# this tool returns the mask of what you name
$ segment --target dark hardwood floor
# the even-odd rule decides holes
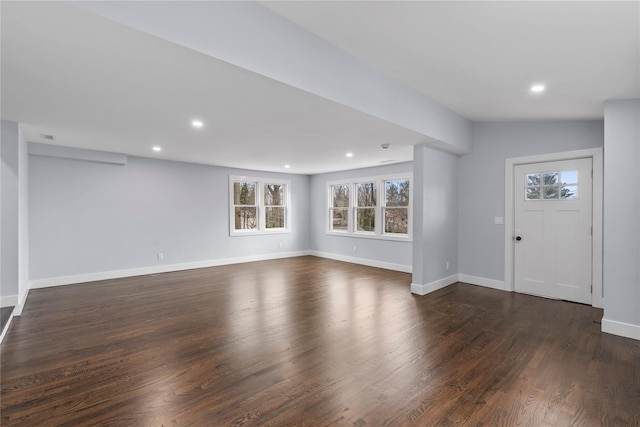
[[[411,275],[312,257],[302,257],[33,290],[21,317],[14,319],[1,347],[1,426],[361,426],[640,426],[640,342],[600,333],[601,310],[582,305],[493,290],[459,283],[423,297],[410,294]]]

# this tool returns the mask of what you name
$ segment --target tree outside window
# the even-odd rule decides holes
[[[330,209],[331,219],[331,230],[348,231],[349,193],[349,184],[337,184],[331,186],[331,205]]]
[[[409,221],[409,196],[410,198],[409,187],[410,183],[408,179],[403,179],[399,180],[385,180],[385,196],[384,219],[384,233],[401,234],[407,234]]]
[[[368,182],[364,183],[356,183],[357,196],[356,219],[356,226],[357,231],[371,232],[375,232],[375,226],[377,191],[377,186],[375,182]]]
[[[411,240],[411,174],[364,178],[344,182],[336,181],[327,183],[328,201],[327,232],[331,234],[348,235],[355,237],[383,239],[404,241]]]
[[[234,182],[233,188],[234,196],[235,224],[235,230],[249,230],[256,229],[257,225],[256,187],[258,183],[252,182],[242,181],[244,182]]]
[[[284,184],[264,184],[265,222],[266,229],[285,228],[285,196],[284,192],[285,186]]]
[[[276,233],[288,233],[290,222],[290,196],[289,189],[290,181],[266,180],[241,176],[230,176],[230,235],[235,236]]]

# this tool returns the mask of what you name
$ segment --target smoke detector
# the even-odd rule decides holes
[[[383,143],[385,144],[381,144],[381,149],[385,150],[389,148],[390,146],[390,144],[388,143]]]

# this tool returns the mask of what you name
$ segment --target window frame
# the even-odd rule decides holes
[[[530,173],[526,173],[524,179],[524,200],[526,203],[533,202],[544,202],[561,201],[566,202],[580,199],[580,189],[582,184],[579,170],[568,169],[566,170],[546,170]],[[574,187],[576,192],[575,197],[562,197],[563,188]],[[576,178],[571,182],[562,182],[562,174],[568,172],[575,172]],[[557,197],[545,197],[545,190],[548,188],[553,188],[557,189]],[[544,182],[545,175],[549,175],[555,173],[557,182],[550,184]],[[529,198],[529,189],[538,189],[539,193],[539,198]],[[530,184],[529,176],[534,176],[539,174],[539,182],[534,185]]]
[[[371,235],[379,234],[380,220],[381,216],[380,215],[381,210],[379,209],[380,203],[379,195],[380,197],[379,182],[376,180],[366,179],[364,180],[356,180],[352,183],[354,192],[353,203],[353,232],[358,234]],[[358,187],[362,184],[374,184],[375,188],[375,204],[371,205],[360,205],[358,199]],[[360,214],[360,210],[364,209],[374,209],[374,227],[372,231],[358,229],[358,222]]]
[[[352,220],[352,213],[350,207],[352,199],[352,190],[351,186],[349,182],[338,181],[334,181],[328,185],[328,208],[327,229],[332,232],[340,234],[348,232],[348,227]],[[346,186],[348,190],[349,205],[345,207],[340,206],[335,208],[333,205],[333,186]],[[333,228],[333,221],[334,217],[333,212],[337,209],[342,211],[346,211],[347,215],[347,230]]]
[[[229,175],[229,235],[232,237],[291,233],[291,182],[288,180],[236,175]],[[256,182],[255,204],[256,208],[257,225],[255,229],[235,229],[235,210],[236,206],[234,198],[234,184],[238,182]],[[280,207],[284,208],[284,228],[266,228],[266,207]],[[283,193],[284,201],[283,205],[266,205],[265,200],[265,185],[272,185],[274,184],[283,185],[284,189]]]
[[[381,226],[383,235],[390,236],[403,236],[406,234],[400,233],[396,233],[386,232],[386,224],[387,210],[402,209],[407,209],[407,234],[411,234],[412,230],[412,223],[411,219],[412,211],[412,190],[413,186],[410,178],[400,178],[384,177],[381,182],[382,184],[381,192],[380,196],[382,197],[381,202]],[[409,200],[407,206],[387,206],[386,189],[386,182],[391,181],[397,181],[404,180],[409,179]]]
[[[330,235],[373,239],[411,242],[413,226],[412,222],[413,188],[413,173],[403,173],[401,174],[381,175],[370,177],[363,177],[326,181],[326,234]],[[408,216],[407,234],[385,232],[386,191],[385,182],[397,180],[409,180],[409,203],[406,207]],[[357,229],[357,213],[359,209],[372,207],[358,206],[358,184],[367,184],[375,183],[376,188],[375,220],[374,231],[361,231]],[[333,199],[332,188],[337,185],[347,185],[349,189],[349,205],[347,211],[347,230],[339,230],[333,229]]]

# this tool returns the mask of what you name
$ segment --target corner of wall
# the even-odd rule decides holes
[[[443,278],[427,284],[421,284],[411,283],[411,293],[422,296],[431,293],[455,283],[458,282],[458,276],[459,275],[456,274]]]

